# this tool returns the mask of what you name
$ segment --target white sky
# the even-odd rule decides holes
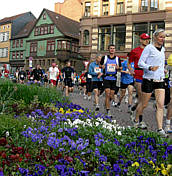
[[[57,2],[63,2],[63,0],[5,0],[1,2],[0,9],[0,19],[7,17],[10,17],[18,14],[27,12],[31,11],[35,16],[37,19],[44,8],[48,9],[52,11],[54,11],[54,4]]]

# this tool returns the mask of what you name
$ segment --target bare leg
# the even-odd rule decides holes
[[[133,93],[133,89],[135,88],[131,85],[129,85],[128,88],[128,104],[131,105],[132,105]]]
[[[136,109],[136,114],[135,121],[138,122],[139,120],[139,116],[142,115],[143,111],[147,106],[150,99],[152,93],[146,93],[142,92],[143,98],[142,96],[142,101],[140,102],[139,103]]]
[[[106,88],[105,91],[105,103],[106,109],[110,109],[110,94],[111,90],[108,88]]]
[[[163,111],[164,103],[165,93],[165,89],[156,89],[155,92],[156,103],[157,107],[156,116],[158,127],[158,129],[162,129],[163,121]]]

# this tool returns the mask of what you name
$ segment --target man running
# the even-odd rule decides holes
[[[131,73],[133,73],[135,81],[135,86],[137,93],[138,97],[138,101],[137,101],[136,105],[131,108],[132,112],[131,115],[132,121],[134,118],[134,111],[136,110],[137,106],[141,101],[142,93],[141,87],[143,78],[143,69],[138,67],[138,62],[143,51],[145,47],[149,44],[150,40],[150,36],[148,34],[144,33],[140,35],[140,46],[132,50],[129,55],[129,60],[128,67]],[[139,120],[140,129],[141,128],[146,128],[146,124],[142,121],[142,115],[140,115]],[[134,71],[131,67],[131,63],[134,62]]]
[[[26,78],[26,73],[24,69],[24,67],[22,67],[22,68],[19,72],[18,77],[21,84],[24,84],[24,82]]]
[[[100,90],[102,90],[103,79],[102,78],[103,73],[103,69],[99,67],[99,65],[101,60],[101,56],[102,55],[98,54],[96,56],[96,61],[90,63],[89,68],[89,73],[92,77],[92,89],[94,90],[95,106],[96,106],[95,111],[99,111],[99,100]]]
[[[105,104],[107,115],[112,117],[110,110],[110,103],[114,98],[114,93],[117,87],[116,86],[116,78],[117,70],[121,69],[121,59],[116,56],[115,55],[115,45],[112,44],[108,46],[109,51],[109,55],[107,55],[103,56],[100,62],[100,66],[104,69],[104,81],[103,83],[105,91]]]
[[[63,68],[61,72],[61,78],[64,79],[65,87],[65,95],[68,96],[69,96],[69,94],[72,90],[73,84],[74,74],[74,70],[71,66],[71,62],[69,61],[70,60],[66,61],[66,67]]]
[[[40,67],[40,65],[37,65],[35,69],[32,71],[31,76],[31,78],[32,76],[35,83],[39,83],[40,85],[41,81],[42,76],[43,78],[43,73]]]

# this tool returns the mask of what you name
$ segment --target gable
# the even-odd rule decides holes
[[[29,36],[28,40],[41,39],[50,38],[56,36],[56,37],[60,36],[64,36],[57,28],[56,26],[51,19],[45,10],[44,9],[37,21],[30,35]],[[49,31],[50,31],[51,26],[54,26],[54,33],[50,33]],[[43,34],[42,35],[41,30],[44,30],[45,29],[45,27],[48,32],[45,34]],[[35,35],[35,30],[39,31],[38,32],[38,35]]]

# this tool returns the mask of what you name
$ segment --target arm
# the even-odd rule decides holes
[[[150,51],[149,47],[145,47],[145,48],[142,53],[140,58],[138,64],[139,67],[144,69],[147,70],[151,71],[155,71],[160,67],[158,66],[152,66],[146,63],[147,58],[149,57]]]
[[[98,74],[94,72],[94,68],[92,64],[92,62],[89,66],[89,70],[88,73],[93,76],[99,75]]]

